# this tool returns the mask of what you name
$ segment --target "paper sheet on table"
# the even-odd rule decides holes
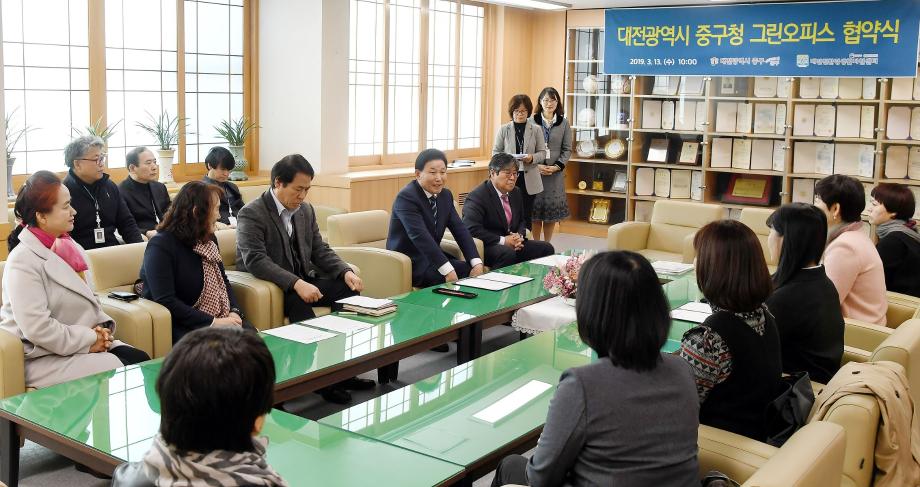
[[[479,276],[477,278],[516,285],[531,281],[534,279],[532,277],[520,276],[496,272],[490,272]]]
[[[502,419],[519,409],[551,388],[553,385],[540,381],[532,380],[505,396],[494,403],[473,415],[473,418],[493,425]]]
[[[689,271],[693,269],[693,264],[689,264],[677,262],[665,261],[656,261],[652,262],[652,266],[655,271],[659,273],[670,274],[681,274]]]
[[[309,344],[331,338],[336,336],[332,333],[296,324],[292,324],[263,331],[263,333],[292,341],[299,342],[305,344]]]
[[[697,312],[710,314],[712,313],[712,309],[710,305],[706,303],[698,302],[689,302],[675,309]]]
[[[671,312],[672,319],[685,321],[697,323],[702,323],[709,317],[711,313],[704,313],[693,311],[689,311],[680,309],[676,309]]]
[[[335,302],[342,304],[346,304],[371,309],[379,309],[391,305],[394,301],[387,299],[379,299],[362,296],[352,296],[347,298],[341,299]]]
[[[367,323],[361,321],[353,320],[333,315],[326,315],[304,322],[308,326],[320,328],[345,334],[357,332],[375,325]]]
[[[500,291],[514,286],[514,284],[478,278],[466,278],[455,282],[455,284],[475,288],[496,291]]]
[[[529,261],[530,263],[534,264],[547,266],[554,267],[565,264],[564,263],[568,257],[563,255],[552,255]]]

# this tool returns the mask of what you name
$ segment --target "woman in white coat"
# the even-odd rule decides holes
[[[501,126],[496,136],[492,154],[505,153],[513,155],[518,161],[519,174],[516,185],[520,188],[523,196],[523,216],[527,230],[532,228],[532,210],[535,196],[543,191],[543,181],[538,165],[548,157],[548,152],[543,135],[541,130],[532,123],[529,118],[534,109],[531,99],[525,94],[519,94],[512,97],[508,105],[508,115],[512,118],[511,122]]]
[[[85,252],[67,233],[73,229],[75,211],[70,205],[70,193],[57,176],[48,171],[39,171],[32,175],[20,191],[15,204],[15,215],[21,223],[11,234],[8,241],[10,251],[3,275],[3,296],[0,311],[0,329],[19,337],[23,342],[25,357],[25,386],[39,388],[150,359],[147,354],[114,339],[115,323],[103,310],[89,283]]]

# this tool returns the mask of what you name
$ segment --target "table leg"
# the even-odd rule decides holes
[[[382,385],[385,384],[396,381],[398,376],[399,362],[394,362],[394,363],[378,368],[378,383]]]
[[[18,485],[19,472],[19,456],[20,452],[19,435],[15,424],[8,420],[0,418],[0,480],[9,487],[15,487]]]
[[[473,323],[460,330],[460,336],[458,341],[457,360],[458,365],[462,364],[479,357],[481,355],[482,333],[482,325],[479,323]]]

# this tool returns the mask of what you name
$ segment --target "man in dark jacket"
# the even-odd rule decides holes
[[[140,231],[150,239],[156,234],[156,228],[164,216],[170,204],[170,198],[165,184],[158,182],[158,170],[157,159],[153,152],[146,147],[137,147],[126,154],[126,165],[130,175],[119,186],[122,195]]]
[[[65,164],[70,170],[62,183],[70,190],[71,205],[77,212],[71,237],[85,249],[90,249],[118,245],[120,244],[115,235],[116,230],[125,243],[136,243],[144,241],[133,217],[120,193],[118,186],[104,173],[106,158],[104,141],[100,137],[84,136],[73,140],[65,149]]]
[[[463,206],[463,222],[469,230],[472,236],[483,241],[485,264],[492,268],[499,268],[553,254],[555,250],[551,244],[547,242],[525,239],[526,233],[522,195],[520,189],[515,185],[518,176],[517,162],[510,154],[498,153],[492,157],[489,166],[489,179],[468,194]]]

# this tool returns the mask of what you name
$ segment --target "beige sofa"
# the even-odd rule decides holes
[[[607,250],[629,250],[638,252],[651,260],[661,260],[692,263],[695,256],[693,245],[693,239],[697,230],[710,222],[721,219],[724,210],[720,205],[677,201],[660,200],[655,202],[650,222],[623,222],[611,226],[608,231]]]

